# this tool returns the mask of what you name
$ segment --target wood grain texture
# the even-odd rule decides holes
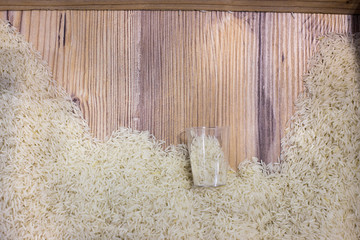
[[[10,21],[41,54],[48,63],[56,81],[68,91],[81,108],[95,137],[104,139],[121,126],[130,127],[140,130],[148,130],[160,139],[164,139],[167,144],[176,144],[184,140],[184,128],[192,126],[202,126],[229,125],[231,129],[230,162],[233,167],[246,158],[256,156],[268,162],[276,161],[281,149],[280,140],[284,135],[284,131],[294,110],[294,102],[300,92],[304,89],[302,77],[307,71],[307,59],[314,54],[318,37],[329,32],[346,33],[359,30],[359,16],[314,14],[287,14],[281,13],[170,11],[71,11],[0,11],[1,18]]]
[[[360,13],[360,0],[285,0],[268,1],[268,0],[259,1],[249,0],[234,0],[230,1],[210,0],[195,0],[191,1],[187,0],[160,0],[156,1],[152,0],[135,0],[131,1],[127,0],[74,0],[70,1],[66,0],[0,0],[0,10],[67,10],[90,10],[177,10],[212,10],[235,11],[257,11],[280,12],[325,13],[350,14]]]

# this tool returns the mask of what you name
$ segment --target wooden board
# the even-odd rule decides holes
[[[125,0],[74,0],[70,1],[66,0],[6,0],[0,0],[0,10],[21,10],[58,9],[65,10],[63,9],[99,10],[103,9],[112,10],[212,10],[235,11],[259,11],[282,12],[296,12],[319,13],[327,13],[350,14],[359,13],[360,0],[279,0],[273,1],[265,0],[261,1],[247,0],[234,0],[230,1],[208,0],[195,0],[191,1],[187,0],[160,0],[156,1],[152,0],[135,0],[131,1]]]
[[[226,12],[172,11],[2,11],[0,15],[2,19],[8,19],[42,55],[49,65],[57,82],[66,89],[80,106],[95,137],[104,139],[121,126],[130,127],[141,130],[148,130],[158,138],[166,140],[166,144],[177,144],[183,140],[185,127],[202,126],[229,125],[231,129],[230,160],[233,167],[246,158],[256,156],[268,162],[277,160],[281,149],[280,140],[284,135],[284,130],[294,110],[294,102],[298,95],[304,88],[302,77],[307,71],[307,59],[314,54],[318,37],[329,32],[346,33],[359,29],[359,18],[355,16],[341,15]]]

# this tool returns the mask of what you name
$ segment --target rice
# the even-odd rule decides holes
[[[227,164],[224,153],[219,142],[215,136],[210,136],[202,135],[200,136],[194,136],[191,142],[189,147],[191,167],[194,185],[197,186],[216,186],[225,185],[226,183]]]
[[[81,112],[65,91],[58,88],[52,79],[48,69],[40,57],[16,31],[5,23],[0,23],[0,239],[360,239],[359,155],[360,150],[359,115],[359,57],[360,35],[328,35],[319,40],[319,51],[311,62],[311,68],[305,79],[307,90],[297,103],[297,109],[286,137],[282,141],[283,150],[278,172],[254,158],[240,163],[238,172],[228,173],[228,185],[215,189],[200,189],[192,188],[190,165],[186,148],[182,145],[169,147],[164,150],[161,141],[156,140],[150,133],[120,128],[105,143],[92,138],[86,122],[81,116]]]

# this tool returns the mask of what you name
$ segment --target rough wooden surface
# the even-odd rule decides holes
[[[37,10],[41,9],[46,10],[75,10],[73,9],[82,10],[143,10],[212,10],[235,11],[256,11],[279,12],[295,12],[318,13],[326,13],[349,14],[360,13],[360,0],[278,0],[274,1],[266,0],[261,1],[247,0],[234,0],[230,1],[216,0],[156,0],[158,1],[150,0],[71,0],[11,0],[0,0],[0,10]]]
[[[338,15],[225,12],[173,11],[4,11],[0,13],[1,18],[9,20],[42,55],[49,65],[57,82],[66,89],[80,106],[95,136],[103,139],[121,126],[130,127],[141,130],[148,130],[158,138],[164,139],[168,144],[181,142],[184,137],[184,128],[192,126],[230,125],[231,130],[230,160],[233,167],[246,158],[255,156],[267,161],[276,161],[280,151],[280,140],[284,134],[284,130],[294,110],[294,102],[300,91],[304,89],[302,78],[307,69],[307,59],[314,54],[318,37],[329,32],[345,33],[360,29],[358,16]]]

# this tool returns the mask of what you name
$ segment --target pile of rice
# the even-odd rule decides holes
[[[312,67],[306,79],[308,90],[297,104],[298,108],[287,136],[283,141],[284,148],[280,170],[259,163],[255,159],[243,162],[238,173],[228,173],[228,185],[218,188],[192,189],[191,174],[187,152],[183,146],[171,146],[164,150],[160,142],[147,133],[124,128],[117,131],[104,143],[93,139],[79,109],[65,92],[56,87],[46,66],[40,57],[18,33],[6,24],[0,23],[0,239],[305,239],[360,239],[360,163],[359,54],[360,36],[329,35],[320,40],[319,51],[312,61]]]

